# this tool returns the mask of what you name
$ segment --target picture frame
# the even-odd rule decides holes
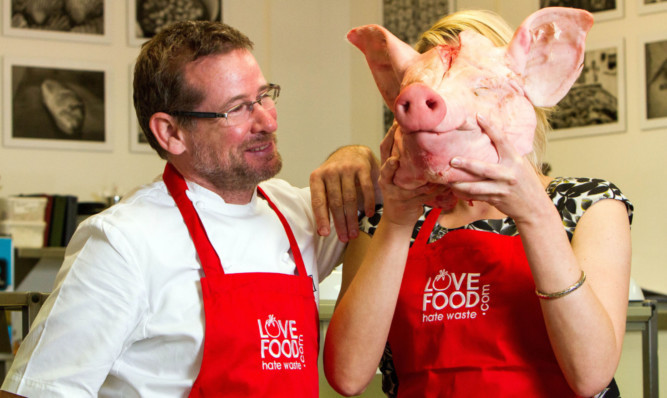
[[[578,79],[565,97],[560,101],[550,119],[553,130],[549,133],[548,140],[556,140],[576,137],[624,132],[626,128],[625,81],[625,55],[623,38],[618,40],[589,45],[586,50],[583,69]]]
[[[109,66],[85,61],[49,60],[34,58],[4,57],[3,67],[4,92],[3,145],[9,147],[109,151],[112,149],[110,121],[108,109],[112,77]]]
[[[638,14],[646,14],[658,12],[667,11],[667,0],[639,0],[638,5]]]
[[[48,2],[44,2],[42,8],[25,9],[25,2],[18,0],[2,0],[2,7],[3,35],[36,39],[75,41],[94,43],[111,43],[110,29],[111,25],[110,18],[111,13],[110,6],[111,0],[102,0],[102,6],[87,2],[73,3],[69,6],[62,5],[57,7],[50,7]]]
[[[223,11],[222,0],[201,0],[202,8],[194,8],[185,10],[173,8],[169,5],[166,10],[153,0],[128,0],[128,41],[131,46],[139,46],[160,30],[162,26],[180,20],[201,20],[222,21]],[[153,6],[159,7],[163,15],[160,20],[152,17]],[[175,4],[175,0],[170,0],[170,4]]]
[[[128,134],[130,152],[139,153],[155,153],[145,137],[142,131],[137,118],[133,98],[133,86],[134,64],[129,67],[129,112],[129,123]]]
[[[640,125],[642,129],[651,129],[667,127],[667,33],[640,38],[640,72],[642,77],[641,90],[641,113]]]
[[[538,0],[538,8],[550,7],[551,6],[570,7],[583,9],[592,13],[596,23],[609,20],[621,18],[624,16],[624,0],[603,0],[599,1],[581,0]]]

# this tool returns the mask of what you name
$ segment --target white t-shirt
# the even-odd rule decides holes
[[[27,396],[71,397],[86,396],[122,397],[187,396],[201,366],[204,316],[200,280],[202,272],[194,246],[179,211],[161,180],[140,188],[109,209],[84,221],[76,231],[67,249],[64,262],[57,276],[54,290],[40,311],[1,388]],[[274,211],[256,193],[248,205],[227,205],[218,195],[188,181],[188,194],[227,273],[260,272],[296,273],[287,234]],[[281,180],[273,179],[260,184],[289,222],[301,251],[307,272],[317,288],[320,279],[328,275],[339,261],[344,246],[333,233],[327,239],[317,236],[308,189],[298,189]]]

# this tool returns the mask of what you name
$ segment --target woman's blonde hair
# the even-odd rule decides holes
[[[444,16],[439,20],[428,30],[422,34],[415,47],[418,52],[423,53],[436,46],[444,44],[455,46],[459,46],[458,35],[464,30],[472,30],[488,38],[497,46],[506,46],[512,38],[514,32],[504,20],[494,12],[481,10],[465,10]],[[526,156],[538,173],[541,173],[543,160],[546,150],[546,136],[549,129],[548,117],[552,109],[548,108],[534,107],[537,120],[537,124],[533,144],[533,151]]]

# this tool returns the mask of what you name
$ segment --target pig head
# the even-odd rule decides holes
[[[477,123],[476,114],[480,115],[506,134],[521,155],[531,152],[536,122],[534,107],[547,107],[555,105],[564,97],[579,75],[583,62],[585,38],[593,23],[591,13],[571,8],[551,7],[536,11],[522,23],[507,46],[498,48],[487,38],[471,30],[460,32],[458,46],[441,45],[421,54],[379,25],[368,25],[352,29],[347,36],[348,40],[363,52],[378,87],[398,126],[395,131],[392,154],[398,156],[400,164],[393,183],[410,190],[428,183],[445,184],[462,181],[475,181],[475,176],[450,167],[452,157],[459,156],[497,163],[499,157],[493,144]],[[457,198],[445,195],[432,204],[444,208],[452,208]]]

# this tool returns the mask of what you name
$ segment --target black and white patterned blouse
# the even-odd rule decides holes
[[[633,214],[633,205],[613,183],[602,179],[557,177],[547,186],[546,191],[558,210],[569,239],[571,240],[578,221],[590,206],[603,199],[614,199],[623,202],[627,208],[629,220],[631,225]],[[449,229],[436,224],[429,239],[429,243],[436,241],[452,230],[459,229],[467,229],[491,232],[509,236],[514,236],[518,234],[514,221],[508,217],[503,219],[479,220],[467,225],[453,229]],[[399,381],[395,372],[391,351],[388,342],[379,366],[382,373],[382,389],[391,398],[396,396]],[[361,230],[372,236],[376,229],[382,214],[382,206],[378,204],[374,217],[361,217],[359,222]],[[418,221],[412,234],[411,243],[413,243],[428,213],[433,209],[425,205],[425,211]]]

